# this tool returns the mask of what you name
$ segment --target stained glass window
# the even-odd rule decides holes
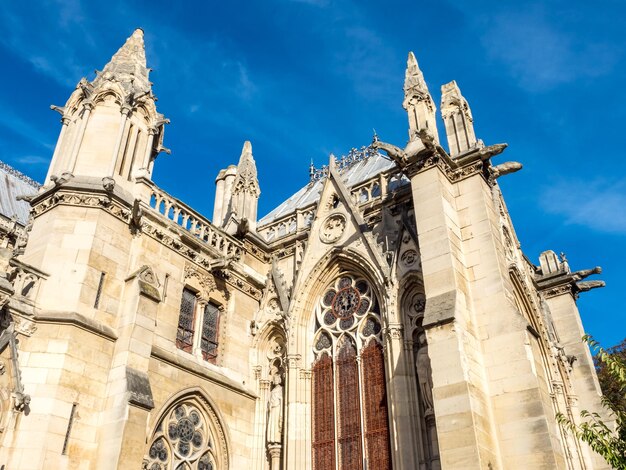
[[[316,359],[313,365],[312,403],[313,411],[313,469],[318,470],[337,470],[390,469],[391,465],[384,355],[381,343],[381,322],[378,304],[373,288],[366,279],[343,274],[323,292],[316,309],[316,332],[313,343],[313,349]],[[359,356],[361,363],[359,371]]]
[[[194,317],[196,297],[194,292],[189,289],[185,288],[182,296],[178,326],[176,340],[176,346],[181,349],[187,352],[192,352],[193,345],[194,323]]]
[[[211,303],[209,303],[205,306],[202,327],[201,350],[204,359],[210,361],[214,362],[217,356],[219,317],[219,308]]]

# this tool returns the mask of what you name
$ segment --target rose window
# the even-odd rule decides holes
[[[167,414],[158,427],[148,452],[146,468],[150,470],[216,470],[213,445],[203,416],[197,408],[190,404],[180,404]]]
[[[335,283],[328,288],[322,298],[321,305],[321,324],[332,329],[348,330],[355,326],[363,316],[369,312],[372,306],[372,296],[370,288],[367,282],[362,279],[353,279],[352,277],[344,276],[338,279]]]

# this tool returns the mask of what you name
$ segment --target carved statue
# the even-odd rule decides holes
[[[282,380],[280,374],[276,374],[273,378],[273,385],[268,402],[267,442],[268,444],[281,443],[282,439],[283,409],[283,391]]]
[[[433,406],[432,390],[433,386],[432,381],[432,373],[430,361],[428,354],[428,347],[426,341],[426,337],[424,332],[420,332],[418,338],[419,347],[416,360],[416,367],[417,377],[425,414],[427,416],[434,413]]]

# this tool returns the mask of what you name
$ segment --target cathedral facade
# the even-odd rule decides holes
[[[535,265],[522,253],[497,180],[521,168],[517,162],[492,163],[507,145],[486,145],[475,137],[470,107],[454,81],[442,87],[441,107],[448,151],[437,133],[436,108],[414,56],[409,54],[404,89],[410,141],[402,148],[379,140],[312,170],[303,188],[263,218],[256,216],[260,188],[251,143],[245,141],[239,161],[218,173],[212,220],[158,187],[151,178],[156,157],[163,150],[164,116],[157,112],[146,65],[142,30],[136,30],[92,82],[82,78],[64,106],[52,106],[61,116],[61,133],[43,186],[6,167],[0,168],[6,188],[1,206],[0,347],[0,466],[7,469],[291,470],[480,469],[607,469],[601,458],[565,432],[554,417],[558,412],[576,421],[580,409],[601,412],[599,387],[576,305],[578,295],[604,283],[584,279],[600,269],[572,270],[564,256],[546,250]]]

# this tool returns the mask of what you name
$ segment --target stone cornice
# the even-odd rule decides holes
[[[79,313],[70,311],[37,311],[32,318],[38,323],[61,324],[68,324],[93,333],[106,339],[112,341],[116,341],[118,336],[114,329],[93,319],[87,317]]]
[[[186,372],[215,383],[219,384],[225,388],[252,400],[258,399],[257,395],[243,385],[217,371],[212,370],[208,365],[204,367],[200,364],[189,358],[183,357],[183,353],[174,352],[153,344],[151,352],[152,357],[179,369]]]

